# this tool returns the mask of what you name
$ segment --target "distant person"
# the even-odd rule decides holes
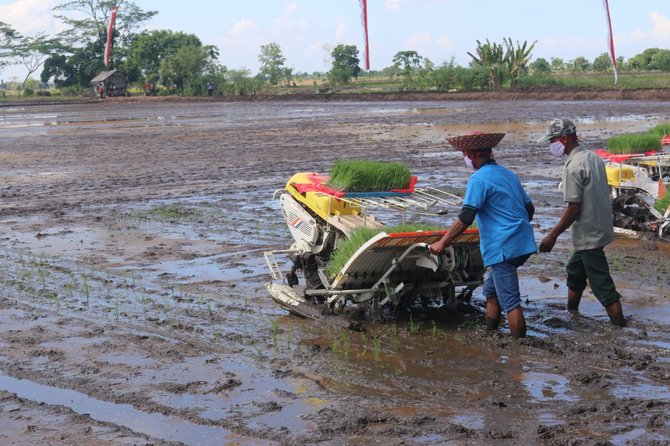
[[[614,240],[613,222],[611,202],[604,162],[594,152],[580,147],[575,125],[571,120],[557,118],[550,123],[544,136],[537,142],[549,142],[549,148],[552,154],[557,157],[567,156],[562,175],[563,198],[567,205],[558,223],[541,242],[539,248],[540,252],[547,253],[551,251],[560,235],[571,226],[574,251],[566,267],[568,293],[567,310],[576,313],[588,282],[594,294],[606,310],[611,322],[618,326],[626,326],[620,300],[621,296],[617,290],[610,273],[604,247]]]
[[[143,89],[145,96],[150,96],[151,92],[151,85],[147,82],[145,81],[143,84]]]
[[[512,337],[519,338],[526,336],[526,324],[522,309],[517,269],[525,263],[532,254],[537,252],[533,231],[530,222],[534,213],[534,206],[522,186],[518,177],[510,170],[496,163],[492,149],[504,138],[504,133],[477,133],[453,137],[447,140],[453,147],[463,153],[466,165],[475,171],[468,180],[462,210],[447,234],[429,247],[431,253],[438,254],[462,234],[476,218],[480,236],[480,247],[484,264],[491,269],[483,283],[483,292],[486,299],[486,313],[487,329],[493,331],[498,329],[501,319],[501,308],[506,312]]]
[[[212,96],[213,94],[214,89],[214,85],[212,81],[210,79],[207,84],[208,96]]]
[[[105,88],[104,90],[104,85],[101,83],[100,83],[97,90],[98,94],[100,98],[104,98]]]

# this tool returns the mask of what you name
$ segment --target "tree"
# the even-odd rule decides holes
[[[539,58],[532,62],[529,66],[530,71],[534,74],[547,74],[551,73],[551,66],[547,60],[543,58]]]
[[[0,73],[3,71],[5,67],[14,63],[12,54],[12,50],[15,41],[22,38],[22,36],[8,24],[0,21]]]
[[[649,65],[651,69],[666,71],[670,71],[670,50],[662,49],[654,54]]]
[[[477,39],[476,55],[469,52],[467,54],[472,58],[474,66],[479,66],[485,69],[488,75],[489,88],[492,90],[499,90],[502,86],[506,69],[505,64],[505,52],[501,44],[491,43],[487,40],[484,45]]]
[[[48,38],[42,34],[32,37],[21,37],[17,44],[13,45],[11,53],[17,63],[22,65],[27,69],[27,74],[23,81],[19,87],[19,92],[21,91],[32,74],[36,72],[44,63],[47,57],[54,53],[61,46],[58,40]]]
[[[658,48],[650,48],[645,50],[641,53],[628,60],[628,64],[631,69],[640,70],[647,70],[651,69],[651,65],[655,54],[661,50]]]
[[[423,59],[417,52],[413,50],[401,51],[395,54],[392,60],[394,67],[405,77],[405,81],[407,82],[411,81],[413,72],[421,67]]]
[[[536,41],[529,46],[526,40],[521,46],[517,40],[516,47],[513,44],[511,38],[503,38],[503,42],[507,50],[503,60],[506,65],[511,87],[515,87],[520,76],[526,74],[528,70],[527,66],[530,60],[531,55],[535,45]]]
[[[122,66],[123,70],[130,81],[136,81],[142,79],[152,82],[159,81],[161,63],[175,54],[181,47],[201,47],[202,44],[199,38],[193,34],[186,34],[182,32],[175,32],[168,30],[153,30],[155,31],[145,32],[134,36],[128,50],[128,56],[125,62]]]
[[[272,42],[266,45],[261,45],[260,49],[259,60],[261,64],[260,69],[260,74],[266,77],[271,85],[277,85],[280,79],[286,75],[286,72],[284,68],[285,58],[279,45],[274,42]]]
[[[603,53],[596,57],[593,62],[592,66],[593,72],[604,72],[609,71],[612,65],[609,53]]]
[[[116,17],[115,28],[122,45],[127,44],[135,31],[144,23],[156,15],[158,11],[145,11],[141,9],[131,0],[66,0],[54,7],[54,11],[60,11],[74,13],[74,18],[63,14],[54,14],[59,19],[69,28],[60,33],[61,38],[74,45],[102,38],[106,39],[107,30],[111,17],[112,11],[115,7],[119,7]]]
[[[361,70],[359,66],[360,61],[359,56],[359,51],[355,45],[350,45],[338,44],[332,51],[332,67],[328,74],[329,79],[334,83],[339,84],[346,84],[350,82],[352,77],[357,78]]]
[[[195,85],[200,85],[200,80],[210,61],[211,55],[207,47],[199,46],[182,46],[173,55],[169,57],[161,64],[160,71],[161,80],[164,85],[172,85],[176,87],[177,91],[195,93],[191,88]]]
[[[565,64],[563,59],[561,58],[554,58],[552,57],[550,62],[553,71],[563,71],[565,68]]]
[[[87,86],[91,78],[104,68],[103,54],[107,38],[107,30],[113,8],[118,6],[114,30],[114,51],[112,55],[112,66],[125,58],[126,50],[136,30],[145,22],[157,14],[157,11],[145,11],[141,9],[131,0],[66,0],[54,7],[54,11],[61,12],[54,15],[61,20],[67,28],[57,35],[63,46],[68,45],[69,49],[63,52],[67,56],[65,62],[59,57],[53,60],[47,59],[44,64],[48,71],[43,71],[40,78],[49,80],[49,73],[55,72],[61,74],[67,73],[67,82],[73,81],[82,86]],[[79,72],[82,68],[86,72]],[[64,82],[64,78],[59,81]]]
[[[587,71],[592,68],[591,67],[591,63],[584,57],[580,56],[580,57],[575,58],[572,64],[574,68],[575,71],[579,72],[583,72]]]

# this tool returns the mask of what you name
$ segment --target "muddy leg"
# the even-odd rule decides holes
[[[486,319],[487,331],[495,331],[498,329],[501,319],[501,309],[497,298],[494,294],[493,296],[487,296],[486,301],[486,308],[485,313]]]
[[[626,324],[623,313],[621,303],[622,302],[618,301],[613,303],[606,307],[606,311],[610,319],[611,323],[615,325],[623,328]]]
[[[568,291],[568,295],[567,310],[570,312],[577,312],[581,299],[583,292],[578,292],[573,290],[569,288]]]
[[[522,338],[526,337],[526,327],[525,318],[522,310],[520,306],[519,306],[507,313],[510,330],[513,338]]]

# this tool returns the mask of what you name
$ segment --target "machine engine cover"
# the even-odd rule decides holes
[[[281,194],[280,199],[280,204],[282,212],[293,238],[297,241],[304,241],[311,246],[316,245],[320,235],[320,228],[314,217],[308,212],[293,198],[288,194]]]

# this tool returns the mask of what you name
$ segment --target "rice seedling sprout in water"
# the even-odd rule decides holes
[[[374,358],[375,362],[381,362],[381,338],[377,336],[376,335],[373,339],[374,353]]]

